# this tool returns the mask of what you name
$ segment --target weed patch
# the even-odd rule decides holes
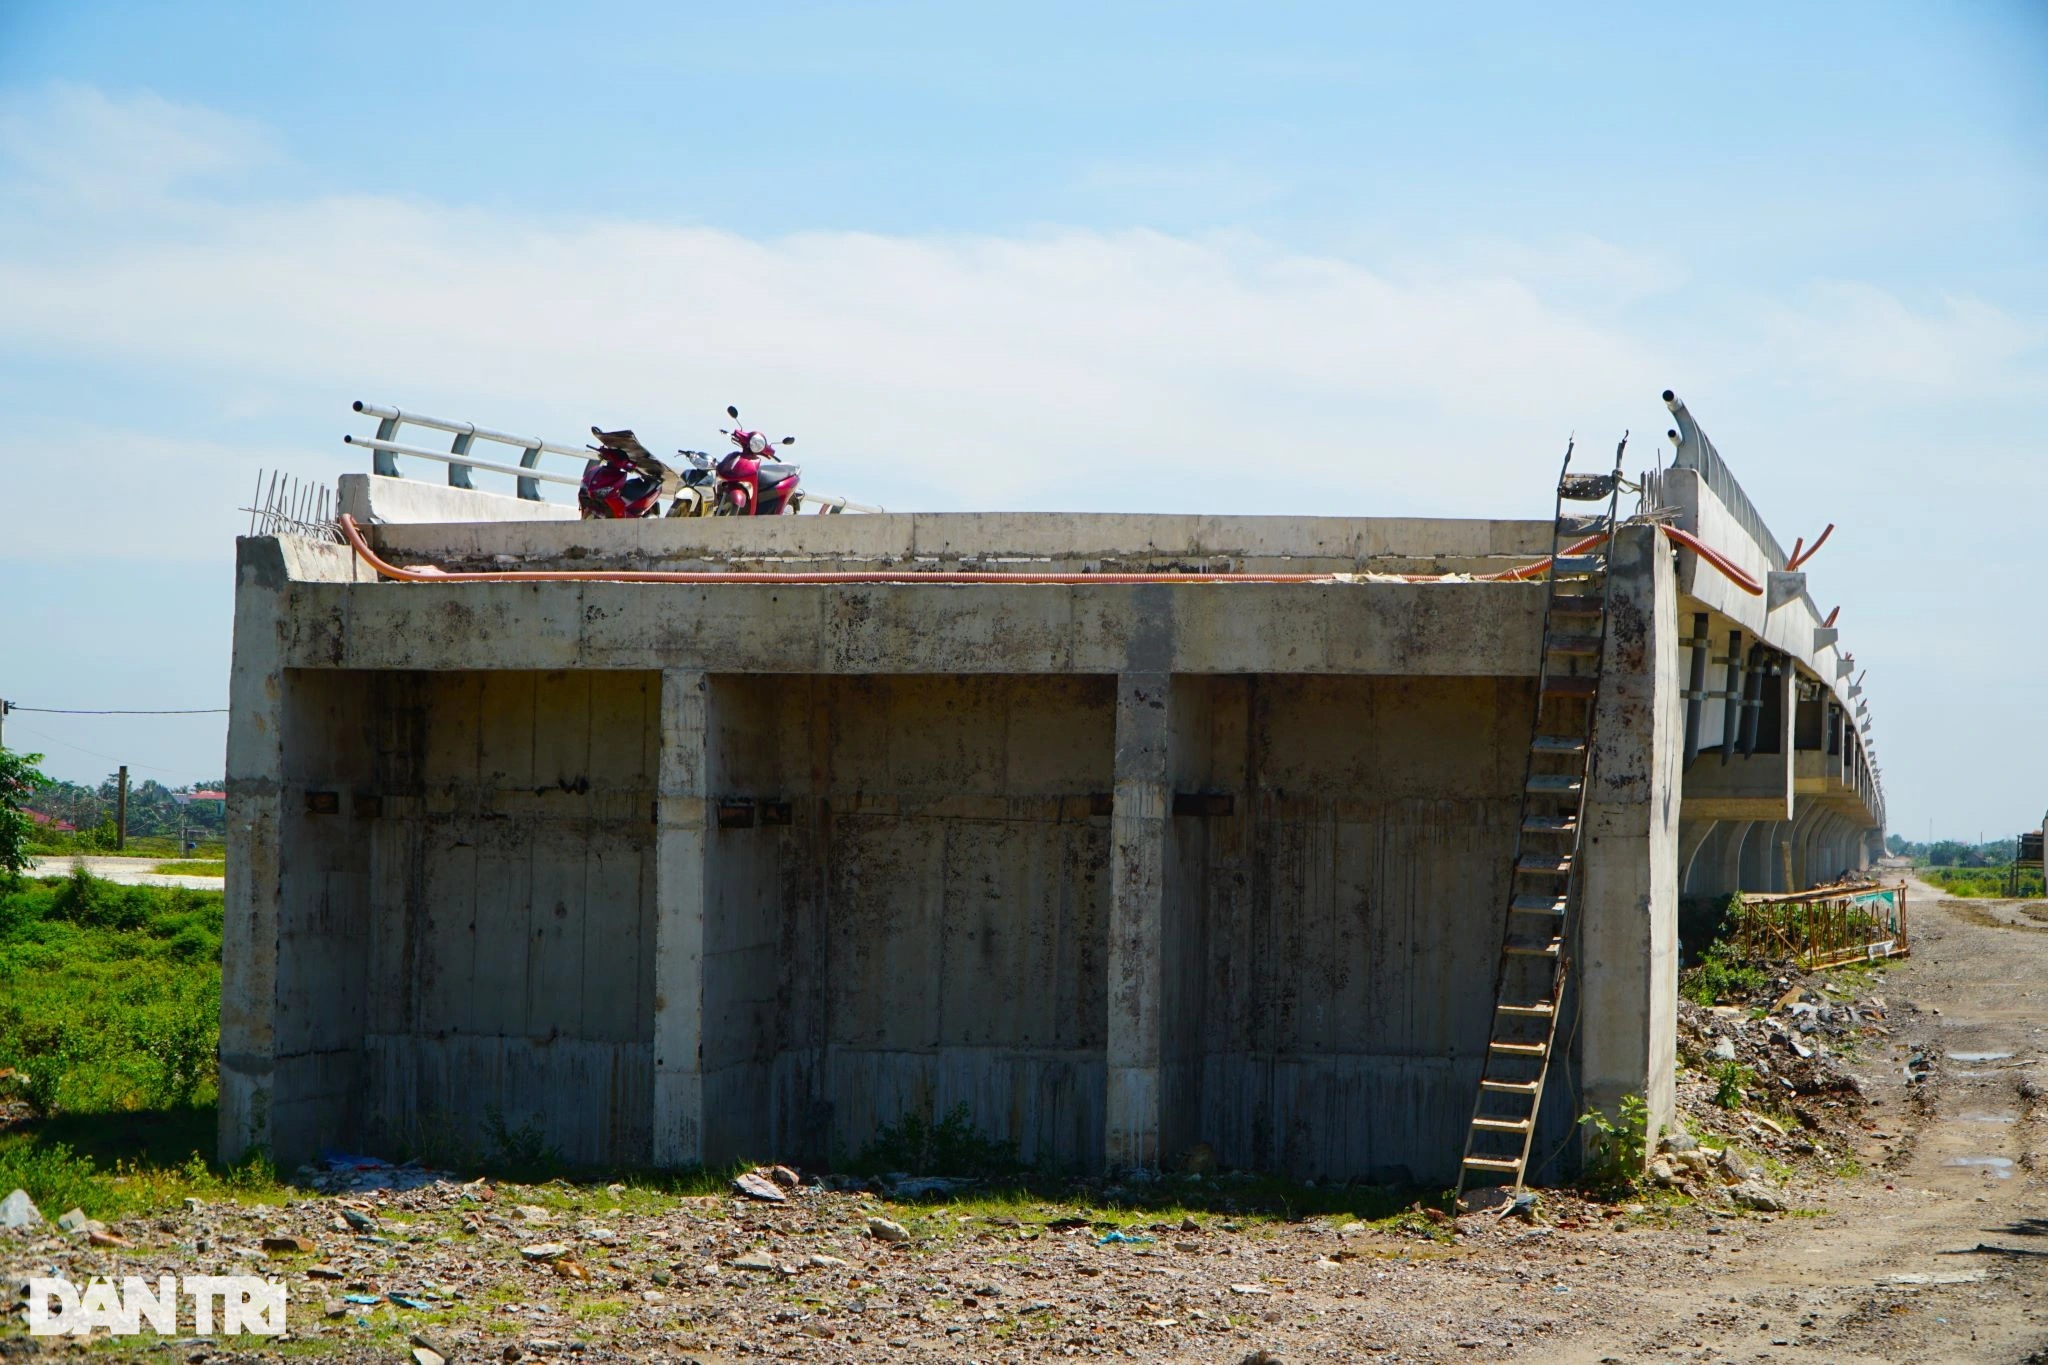
[[[1769,970],[1760,964],[1741,958],[1733,946],[1725,940],[1717,940],[1703,953],[1699,964],[1681,974],[1680,993],[1685,999],[1704,1006],[1749,998],[1769,986],[1772,980]]]

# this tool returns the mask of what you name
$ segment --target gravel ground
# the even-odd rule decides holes
[[[1220,1364],[1376,1360],[2048,1361],[2048,1213],[2041,999],[2048,999],[2048,913],[2013,903],[1950,902],[1916,892],[1915,958],[1876,975],[1843,976],[1836,994],[1789,977],[1767,1017],[1686,1008],[1681,1101],[1704,1148],[1662,1155],[1664,1185],[1612,1205],[1546,1191],[1534,1208],[1451,1215],[1420,1208],[1368,1225],[1338,1214],[1293,1220],[1228,1213],[1229,1178],[1136,1191],[1163,1212],[1105,1214],[1116,1193],[1091,1187],[1059,1201],[997,1200],[971,1188],[901,1197],[801,1183],[776,1204],[729,1192],[687,1198],[624,1186],[493,1184],[400,1168],[328,1176],[335,1189],[274,1207],[203,1206],[114,1225],[121,1247],[48,1227],[0,1233],[0,1269],[13,1274],[275,1273],[290,1285],[290,1341],[160,1339],[98,1344],[100,1358],[190,1362],[277,1359],[279,1349],[344,1361],[541,1360],[1020,1362],[1099,1356]],[[1725,1041],[1758,1076],[1739,1108],[1720,1108],[1708,1053]],[[0,1332],[0,1354],[29,1348],[17,1315]],[[312,1250],[264,1250],[264,1237],[304,1237]]]

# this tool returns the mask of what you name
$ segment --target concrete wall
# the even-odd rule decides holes
[[[1384,1179],[1452,1178],[1481,1058],[1534,694],[1528,679],[1307,677],[1181,678],[1173,694],[1176,790],[1232,796],[1230,815],[1184,813],[1174,817],[1166,952],[1175,956],[1165,1008],[1168,1149],[1201,1139],[1229,1166]]]
[[[289,669],[275,676],[279,777],[260,794],[271,839],[255,837],[256,782],[242,775],[231,788],[237,865],[264,870],[262,885],[235,887],[223,1006],[223,1088],[249,1098],[224,1107],[223,1148],[265,1145],[286,1161],[329,1145],[481,1152],[524,1128],[574,1161],[649,1159],[654,725],[655,679],[646,673],[375,673]]]
[[[547,502],[411,479],[365,474],[343,474],[337,480],[337,511],[351,515],[366,528],[386,524],[428,524],[512,522],[526,526],[543,521],[578,521],[581,516],[574,502]]]
[[[714,830],[705,928],[704,1073],[706,1160],[777,1152],[814,1161],[850,1155],[906,1113],[940,1114],[964,1102],[991,1136],[1016,1142],[1027,1160],[1095,1166],[1102,1158],[1105,933],[1112,721],[1110,680],[1100,677],[826,677],[758,675],[710,678],[718,794],[730,809],[750,802],[752,824]]]
[[[842,1158],[905,1114],[967,1105],[978,1125],[1035,1160],[1083,1166],[1157,1165],[1204,1141],[1227,1163],[1317,1175],[1448,1180],[1455,1168],[1489,1016],[1518,784],[1527,748],[1543,587],[1529,584],[731,585],[375,583],[334,548],[265,540],[243,543],[229,770],[233,857],[223,1024],[223,1153],[266,1142],[286,1162],[338,1140],[486,1143],[491,1124],[530,1125],[572,1159],[678,1164],[743,1157]],[[1642,1093],[1668,1118],[1677,832],[1675,591],[1670,558],[1647,528],[1623,534],[1575,961],[1587,986],[1538,1145],[1548,1151],[1586,1097]]]

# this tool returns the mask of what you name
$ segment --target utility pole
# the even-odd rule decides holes
[[[0,697],[0,750],[4,750],[4,719],[6,715],[12,708],[12,703]]]
[[[118,770],[117,816],[117,851],[125,850],[129,780],[128,765],[122,764]]]

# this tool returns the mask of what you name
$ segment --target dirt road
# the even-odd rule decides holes
[[[1740,1256],[1702,1257],[1691,1273],[1644,1273],[1626,1312],[1585,1327],[1570,1345],[1525,1357],[1540,1360],[1941,1361],[2048,1362],[2048,903],[1943,900],[1936,889],[1915,882],[1912,966],[1894,974],[1887,993],[1918,1006],[1894,1049],[1862,1060],[1855,1070],[1881,1104],[1870,1112],[1880,1122],[1862,1151],[1870,1173],[1825,1192],[1825,1217],[1779,1219],[1746,1238]],[[1909,1063],[1927,1079],[1908,1086]]]
[[[168,857],[129,857],[94,855],[56,855],[37,859],[29,874],[40,877],[69,875],[75,868],[80,868],[97,877],[123,885],[174,886],[200,890],[223,890],[224,878],[220,876],[198,876],[155,873],[153,869],[158,865],[173,860]]]

